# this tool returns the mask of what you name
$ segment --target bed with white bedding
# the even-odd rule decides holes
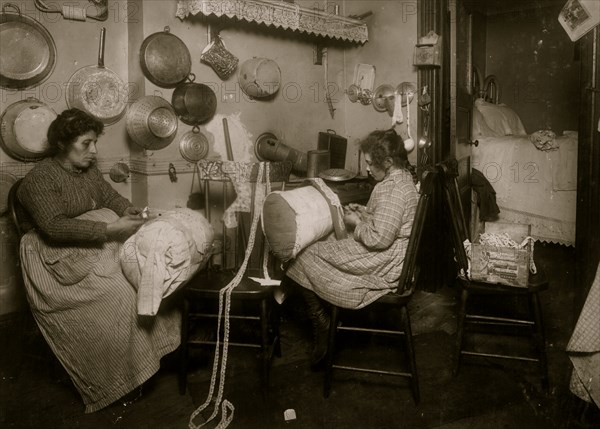
[[[577,171],[577,131],[565,131],[562,136],[556,136],[550,131],[542,130],[527,134],[518,115],[507,106],[497,103],[497,83],[493,76],[488,76],[479,97],[475,102],[473,112],[473,136],[479,143],[472,151],[472,167],[481,171],[494,188],[500,212],[498,221],[530,224],[532,228],[532,235],[536,240],[575,246],[575,236]]]

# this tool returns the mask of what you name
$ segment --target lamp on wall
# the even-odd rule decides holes
[[[358,64],[355,68],[355,74],[354,83],[349,86],[346,92],[350,101],[354,103],[360,101],[364,106],[372,103],[373,87],[375,76],[375,68],[373,65],[365,64]]]

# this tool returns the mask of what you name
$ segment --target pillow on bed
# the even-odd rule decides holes
[[[517,113],[507,106],[503,104],[498,104],[498,105],[487,102],[482,99],[475,100],[475,107],[483,116],[485,122],[488,126],[491,129],[500,136],[509,135],[528,135]]]
[[[483,116],[481,112],[476,108],[473,109],[472,134],[472,138],[485,137],[498,137],[503,135],[496,132],[489,127],[485,121]]]

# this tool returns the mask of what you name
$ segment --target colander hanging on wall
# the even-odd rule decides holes
[[[133,141],[144,148],[150,150],[157,150],[162,149],[169,145],[174,139],[176,135],[178,127],[178,121],[176,113],[170,103],[163,98],[158,96],[144,96],[137,100],[128,108],[126,116],[126,127],[128,134]]]

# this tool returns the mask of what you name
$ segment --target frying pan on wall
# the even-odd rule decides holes
[[[17,5],[10,3],[5,3],[2,7],[2,12],[0,16],[0,87],[23,90],[38,85],[50,76],[56,63],[56,47],[52,36],[44,26],[34,19],[22,14]],[[12,7],[17,13],[7,12],[7,9]]]
[[[116,73],[104,66],[104,50],[106,29],[102,27],[101,31],[97,65],[92,65],[81,68],[72,75],[67,85],[66,92],[66,101],[69,108],[78,108],[86,112],[107,125],[117,122],[125,111],[127,98],[126,89],[122,81]]]
[[[162,32],[153,33],[144,40],[140,49],[140,66],[145,76],[153,83],[158,86],[165,88],[173,88],[184,81],[190,75],[191,69],[191,56],[187,47],[183,41],[170,32],[170,28],[167,25]]]

